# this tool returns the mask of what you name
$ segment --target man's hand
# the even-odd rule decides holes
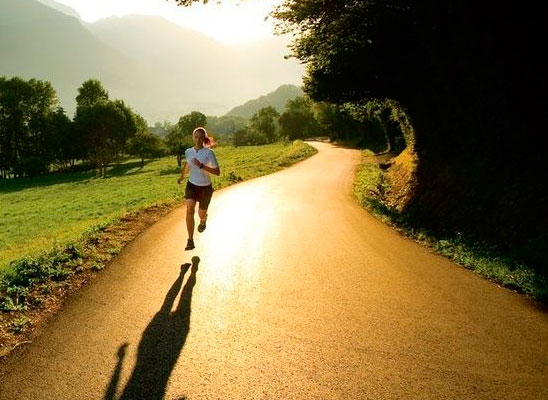
[[[179,177],[177,180],[177,183],[180,184],[181,184],[181,183],[184,178],[183,177]]]
[[[202,165],[202,164],[196,157],[195,159],[194,157],[193,162],[196,166],[201,167]]]

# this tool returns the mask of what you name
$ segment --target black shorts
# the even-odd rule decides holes
[[[195,185],[190,182],[187,182],[185,193],[185,199],[192,199],[199,203],[199,209],[207,209],[211,199],[213,193],[213,189],[212,185],[205,186],[201,186]]]

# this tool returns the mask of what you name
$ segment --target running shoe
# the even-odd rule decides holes
[[[202,232],[206,229],[206,221],[204,220],[203,222],[202,220],[198,226],[197,230],[201,233]]]

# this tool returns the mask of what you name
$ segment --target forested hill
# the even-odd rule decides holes
[[[226,114],[228,116],[237,116],[249,118],[261,109],[265,107],[272,106],[280,113],[284,111],[287,101],[303,95],[303,91],[300,87],[293,85],[282,85],[274,91],[258,98],[246,102],[245,104],[235,107]]]

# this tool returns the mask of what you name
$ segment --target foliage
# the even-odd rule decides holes
[[[411,238],[464,266],[473,270],[480,275],[514,290],[524,293],[544,302],[548,302],[548,277],[537,270],[521,262],[510,253],[461,233],[432,231],[424,228],[420,222],[411,218],[407,215],[390,208],[385,201],[385,194],[388,189],[384,174],[377,163],[371,158],[372,153],[366,152],[364,156],[364,162],[359,166],[354,187],[354,193],[360,204],[376,216],[406,236]]]
[[[239,116],[232,116],[226,115],[221,117],[211,116],[207,117],[206,127],[208,134],[216,138],[220,144],[227,143],[231,143],[236,132],[244,128],[248,122],[247,118]]]
[[[17,165],[19,175],[33,168],[21,168],[22,164],[27,164],[31,156],[40,158],[41,164],[45,163],[46,168],[38,168],[39,172],[48,169],[50,163],[54,161],[54,156],[49,140],[52,135],[52,121],[55,117],[58,103],[55,91],[49,82],[32,79],[28,81],[15,77],[8,79],[0,76],[0,177],[6,178]]]
[[[127,151],[129,155],[137,156],[141,158],[141,165],[143,168],[144,164],[145,158],[158,158],[167,155],[168,151],[164,141],[158,136],[151,132],[146,120],[140,115],[133,113],[132,117],[134,121],[136,129],[136,135],[129,140]]]
[[[361,122],[367,124],[369,131],[377,130],[383,137],[387,145],[387,151],[399,153],[407,146],[412,150],[414,143],[414,130],[409,120],[408,114],[399,103],[393,100],[389,99],[380,100],[376,99],[370,99],[364,102],[345,103],[344,107],[352,117]]]
[[[268,106],[261,109],[255,114],[251,117],[250,121],[249,126],[251,130],[257,132],[262,135],[266,138],[266,143],[273,143],[277,138],[277,119],[279,116],[279,114],[273,106]]]
[[[288,100],[285,111],[282,114],[279,119],[280,132],[283,137],[286,137],[292,140],[306,138],[314,136],[321,136],[323,132],[321,132],[320,127],[315,118],[313,110],[313,104],[311,100],[304,96],[300,96],[292,100]]]
[[[77,106],[79,108],[92,106],[98,103],[107,102],[109,98],[108,92],[104,88],[99,80],[93,79],[89,79],[82,83],[81,87],[78,88],[78,94],[76,98]]]
[[[197,127],[206,125],[207,117],[199,111],[194,111],[187,115],[181,116],[175,128],[167,135],[165,140],[171,154],[176,156],[179,167],[182,165],[182,158],[186,149],[193,145],[192,134],[193,130]]]
[[[86,158],[92,162],[101,176],[106,176],[106,171],[108,164],[112,162],[118,155],[124,151],[128,140],[136,134],[136,126],[132,111],[125,105],[123,101],[118,100],[116,101],[100,101],[91,105],[82,106],[77,108],[76,116],[74,121],[76,130],[86,145]]]
[[[133,137],[129,145],[128,152],[131,155],[137,156],[141,158],[141,167],[144,167],[144,162],[145,158],[153,159],[167,155],[167,148],[163,140],[159,137],[151,133],[145,132],[138,132],[134,138]]]
[[[278,135],[277,120],[279,116],[278,112],[273,107],[269,106],[261,109],[255,114],[251,118],[247,126],[238,130],[234,133],[233,142],[235,146],[256,145],[260,145],[272,143],[278,139]]]
[[[253,146],[264,145],[268,143],[266,136],[257,131],[252,129],[249,127],[245,127],[235,132],[233,138],[233,142],[234,146]]]
[[[13,171],[16,176],[23,176],[34,177],[48,172],[48,164],[43,158],[35,156],[30,156],[21,158],[13,167]]]
[[[48,141],[54,160],[62,167],[66,167],[74,163],[75,159],[82,159],[85,152],[82,141],[77,136],[72,122],[65,113],[64,108],[58,107],[56,111],[51,114],[49,121],[50,125]]]

